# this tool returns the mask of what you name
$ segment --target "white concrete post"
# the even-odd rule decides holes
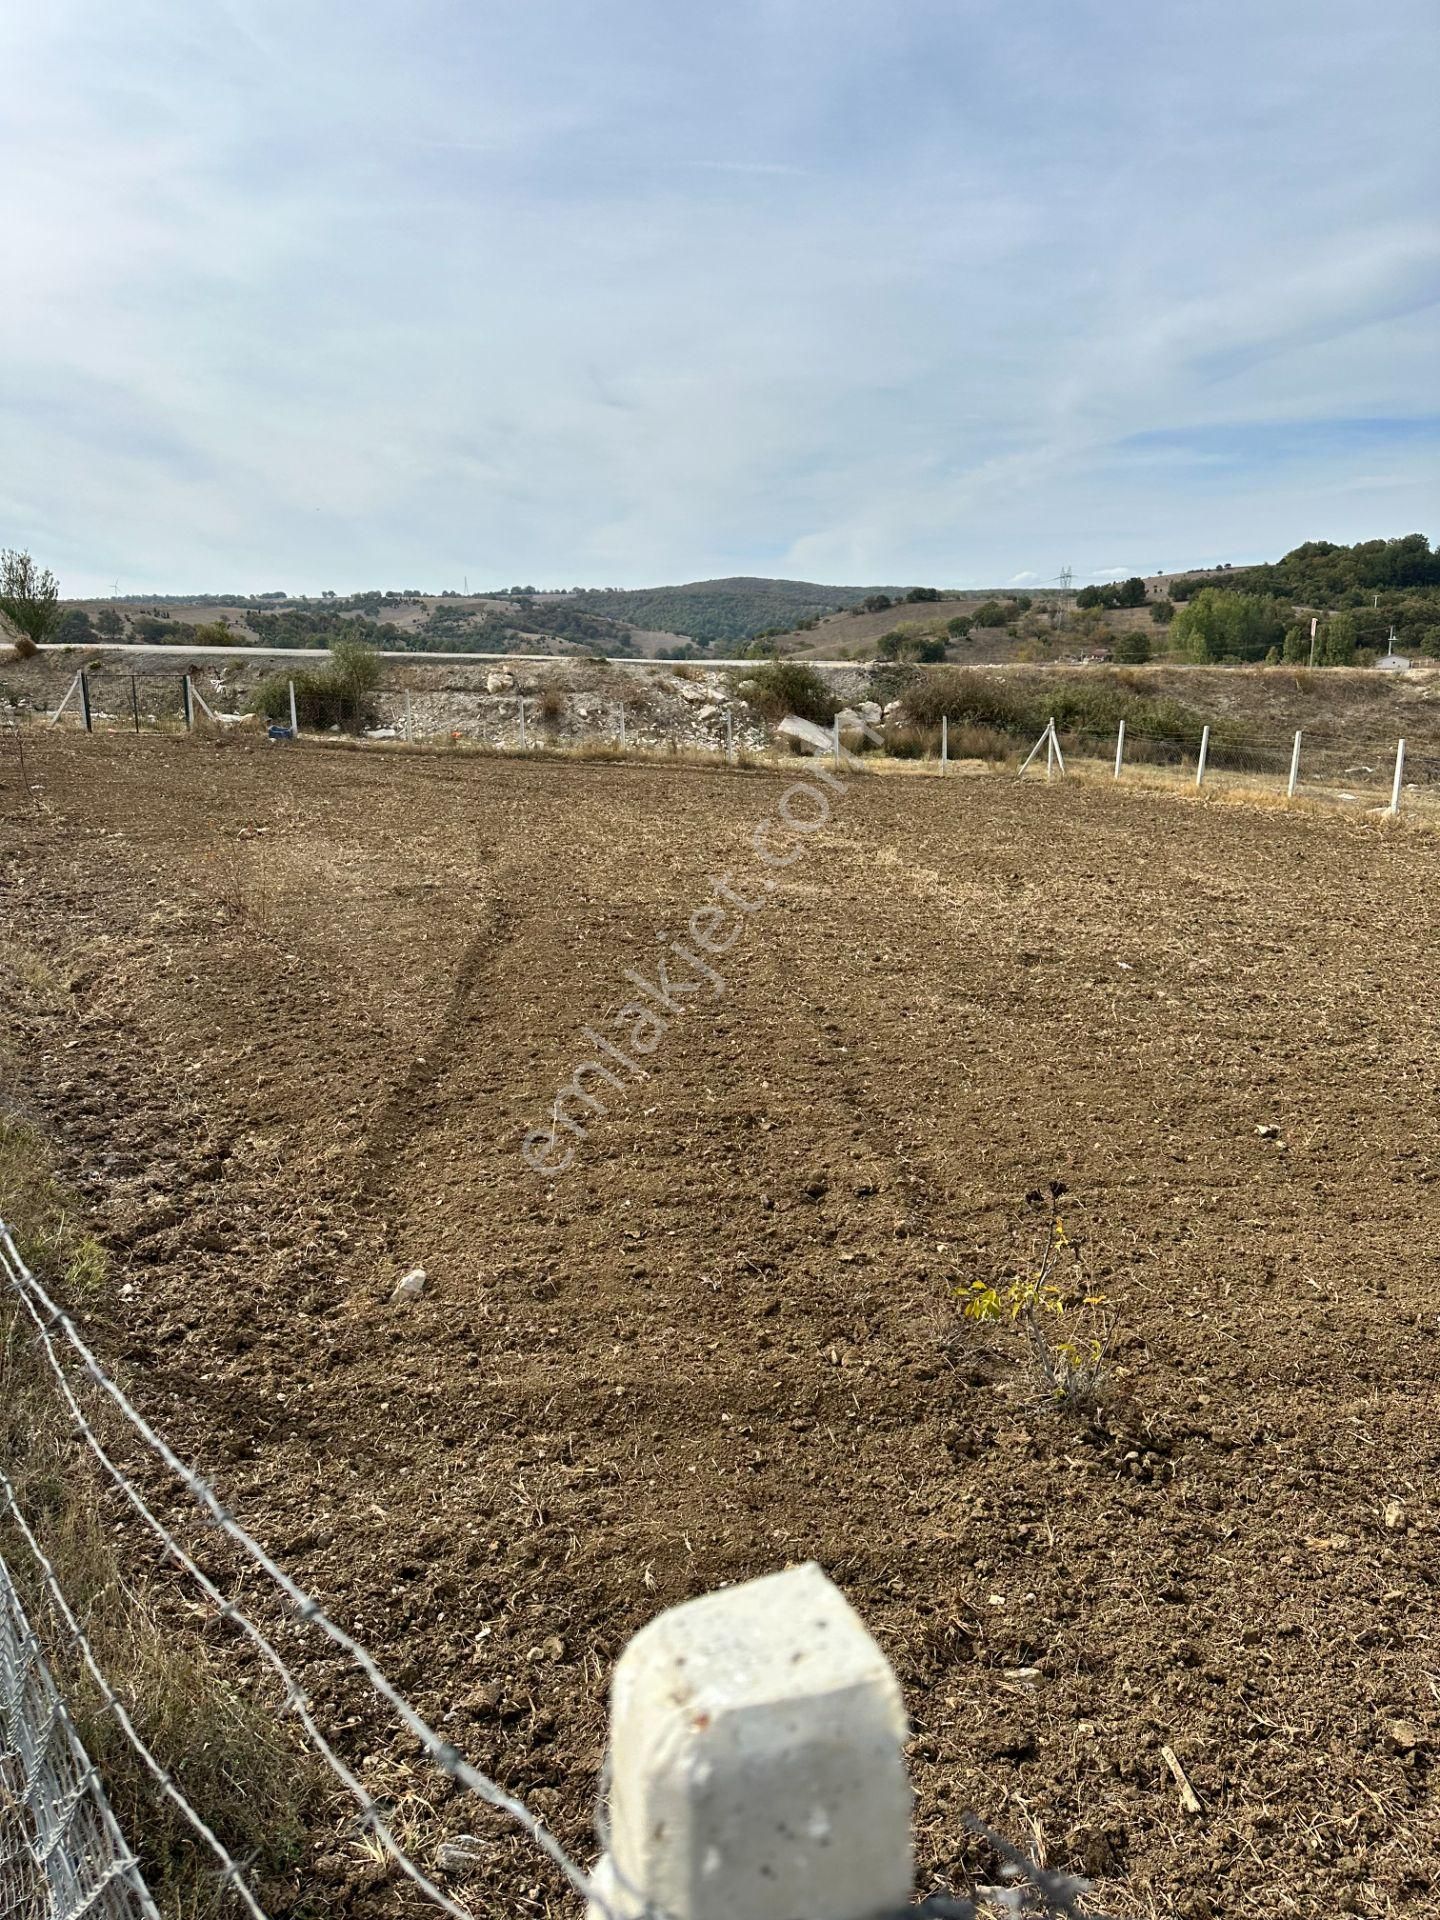
[[[414,737],[413,704],[413,691],[407,688],[405,694],[405,716],[404,720],[405,738],[408,743],[413,743]]]
[[[839,715],[838,711],[832,721],[832,755],[833,765],[838,769],[841,764],[841,741]]]
[[[727,761],[733,765],[735,758],[733,709],[727,707],[725,715],[726,729],[726,749]]]
[[[57,708],[53,714],[49,716],[48,724],[53,727],[58,721],[72,697],[79,688],[81,675],[77,671]]]
[[[1196,783],[1197,789],[1203,785],[1207,762],[1210,733],[1210,726],[1206,723],[1202,728],[1202,734],[1197,768]]]
[[[290,723],[291,737],[298,740],[298,717],[295,686],[292,679],[288,684]]]
[[[626,728],[625,709],[622,701],[618,709],[618,734],[619,744],[623,751],[626,745]]]
[[[1060,774],[1064,777],[1066,771],[1063,756],[1054,721],[1052,716],[1050,723],[1050,739],[1055,763],[1058,767]]]
[[[526,702],[523,696],[518,698],[519,725],[519,746],[522,751],[527,750],[526,721]]]
[[[1046,777],[1047,781],[1052,780],[1056,745],[1055,730],[1053,716],[1047,723],[1046,745],[1047,754]]]
[[[665,1612],[633,1638],[614,1669],[611,1706],[612,1778],[608,1850],[597,1867],[589,1920],[631,1920],[649,1909],[680,1920],[866,1920],[907,1906],[912,1884],[911,1797],[903,1756],[906,1722],[898,1683],[882,1652],[838,1590],[813,1563],[702,1597]]]
[[[1398,814],[1401,802],[1406,743],[1402,737],[1398,742],[1392,788],[1392,796],[1389,811],[1392,815]]]
[[[942,775],[946,772],[948,765],[948,715],[942,713],[940,769]]]
[[[1287,798],[1294,798],[1298,779],[1300,761],[1302,734],[1301,730],[1297,730],[1294,737],[1292,756],[1287,792]]]
[[[1124,756],[1125,738],[1125,722],[1123,718],[1119,721],[1114,769],[1114,777],[1117,781],[1121,776]]]

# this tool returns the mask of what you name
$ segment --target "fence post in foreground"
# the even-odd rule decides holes
[[[295,687],[292,679],[288,684],[291,739],[298,738],[298,720]]]
[[[521,751],[525,751],[527,747],[526,720],[526,702],[524,696],[518,698],[519,728],[519,746]]]
[[[1389,811],[1391,815],[1397,815],[1400,809],[1405,758],[1406,741],[1402,738],[1398,741],[1392,789],[1392,795]]]
[[[80,678],[79,672],[77,672],[53,714],[49,716],[48,724],[53,727],[58,721],[72,697],[78,689]]]
[[[132,700],[132,712],[134,731],[138,734],[140,730],[140,722],[138,708],[138,692],[136,675],[132,672],[130,676],[130,681]]]
[[[726,731],[726,751],[727,761],[733,765],[735,759],[734,736],[734,724],[733,709],[727,707],[725,715]]]
[[[1197,767],[1196,784],[1197,789],[1203,785],[1207,763],[1210,732],[1209,724],[1205,724],[1202,728],[1202,734]]]
[[[1053,715],[1047,723],[1046,743],[1047,755],[1046,776],[1047,782],[1052,779],[1056,744]]]
[[[84,728],[87,733],[93,732],[93,723],[88,674],[82,669],[79,676],[81,712]]]
[[[617,1664],[612,1682],[610,1823],[588,1920],[661,1912],[678,1920],[788,1920],[798,1914],[861,1920],[908,1906],[913,1872],[909,1789],[903,1752],[906,1724],[898,1683],[885,1657],[839,1591],[813,1563],[705,1596],[662,1613],[630,1641]]]
[[[948,715],[942,713],[940,765],[940,771],[942,775],[947,771],[948,763]]]
[[[1114,767],[1114,777],[1117,781],[1121,776],[1124,756],[1125,738],[1125,722],[1123,718],[1118,722],[1117,742]]]
[[[1287,799],[1293,799],[1297,787],[1300,761],[1302,734],[1301,729],[1295,732],[1287,791]]]
[[[841,764],[841,741],[839,715],[838,710],[832,721],[832,761],[834,766],[837,770]]]
[[[618,738],[620,747],[623,751],[626,746],[626,723],[625,708],[622,700],[618,708]]]
[[[182,677],[182,698],[184,721],[187,731],[192,731],[194,727],[194,715],[193,692],[190,674],[186,673]]]

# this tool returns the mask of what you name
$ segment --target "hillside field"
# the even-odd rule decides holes
[[[1058,784],[852,778],[783,869],[757,862],[754,829],[778,818],[788,774],[26,733],[38,807],[0,785],[0,986],[6,995],[6,1102],[46,1130],[112,1269],[86,1330],[152,1418],[436,1722],[588,1857],[610,1668],[628,1636],[666,1604],[812,1556],[839,1582],[896,1664],[910,1715],[922,1887],[967,1886],[988,1865],[960,1822],[967,1808],[1047,1859],[1091,1872],[1101,1908],[1119,1917],[1432,1913],[1440,1275],[1435,1243],[1437,1036],[1427,1001],[1440,840],[1362,820]],[[563,1174],[540,1177],[520,1149],[609,1017],[720,878],[759,906],[632,1089],[608,1097]],[[1049,1405],[1014,1328],[963,1319],[958,1296],[1033,1257],[1026,1193],[1054,1181],[1088,1280],[1115,1317],[1102,1419],[1094,1425]],[[283,1627],[327,1730],[406,1815],[422,1859],[450,1832],[482,1837],[478,1910],[560,1911],[559,1885],[499,1823],[424,1774],[403,1739],[295,1624]],[[313,1839],[271,1911],[390,1915],[411,1906],[339,1816]],[[264,1689],[218,1623],[175,1606],[176,1635],[204,1634],[245,1684]],[[173,1505],[165,1511],[209,1565],[226,1566],[215,1538]],[[1161,1748],[1177,1754],[1204,1811],[1186,1816]],[[423,1297],[392,1299],[398,1276],[423,1265]]]

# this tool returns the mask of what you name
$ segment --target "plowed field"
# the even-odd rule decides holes
[[[1093,1877],[1114,1914],[1433,1914],[1439,1831],[1430,1745],[1440,1724],[1435,1470],[1440,1461],[1440,1231],[1434,921],[1440,840],[1375,822],[1004,778],[852,779],[819,806],[769,773],[53,737],[30,749],[40,809],[0,788],[0,908],[5,938],[64,980],[60,999],[14,990],[9,1102],[47,1127],[115,1265],[91,1333],[147,1412],[434,1720],[586,1854],[610,1666],[629,1635],[662,1606],[797,1560],[821,1562],[894,1660],[911,1715],[922,1887],[970,1884],[963,1810]],[[1025,1193],[1057,1179],[1066,1228],[1116,1317],[1104,1418],[1090,1425],[1044,1403],[1015,1330],[962,1320],[955,1291],[1025,1259]],[[461,1892],[490,1911],[564,1906],[527,1849],[411,1764],[411,1750],[320,1647],[304,1668],[322,1719],[408,1810],[422,1856],[444,1832],[479,1832],[487,1865]],[[310,1908],[377,1912],[406,1902],[337,1826],[291,1891]],[[561,1104],[585,1135],[546,1118],[582,1060],[609,1066]],[[1187,1816],[1161,1747],[1176,1754],[1204,1811]],[[649,1071],[642,1081],[595,1045],[599,1033]],[[429,1276],[420,1298],[391,1298],[414,1267]]]

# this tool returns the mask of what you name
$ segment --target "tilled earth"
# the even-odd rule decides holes
[[[753,842],[788,788],[776,773],[30,735],[36,810],[0,769],[0,919],[10,978],[11,1105],[43,1122],[113,1259],[113,1286],[90,1331],[145,1411],[434,1721],[587,1857],[610,1667],[629,1635],[664,1605],[811,1557],[838,1581],[896,1665],[912,1720],[921,1887],[966,1886],[987,1863],[961,1822],[969,1809],[1052,1864],[1087,1870],[1114,1915],[1434,1914],[1439,1831],[1432,1754],[1440,1713],[1434,1476],[1440,1453],[1434,916],[1440,840],[1366,821],[1004,778],[850,779],[818,830]],[[1026,1192],[1055,1180],[1088,1276],[1116,1315],[1105,1409],[1095,1425],[1047,1406],[1015,1330],[962,1320],[956,1292],[1027,1259]],[[455,1892],[484,1911],[563,1909],[557,1881],[522,1841],[435,1778],[339,1664],[295,1626],[284,1631],[329,1731],[398,1811],[424,1860],[446,1834],[479,1833],[483,1866]],[[643,1003],[663,959],[680,1003],[639,1081],[558,1137],[553,1179],[530,1170],[520,1147],[622,1003]],[[336,1819],[282,1899],[302,1907],[378,1915],[412,1903]],[[670,952],[719,877],[754,907],[708,980]],[[226,1562],[174,1500],[165,1507],[213,1566]],[[1187,1815],[1162,1747],[1175,1755],[1203,1810]],[[429,1275],[423,1296],[391,1298],[413,1267]]]

